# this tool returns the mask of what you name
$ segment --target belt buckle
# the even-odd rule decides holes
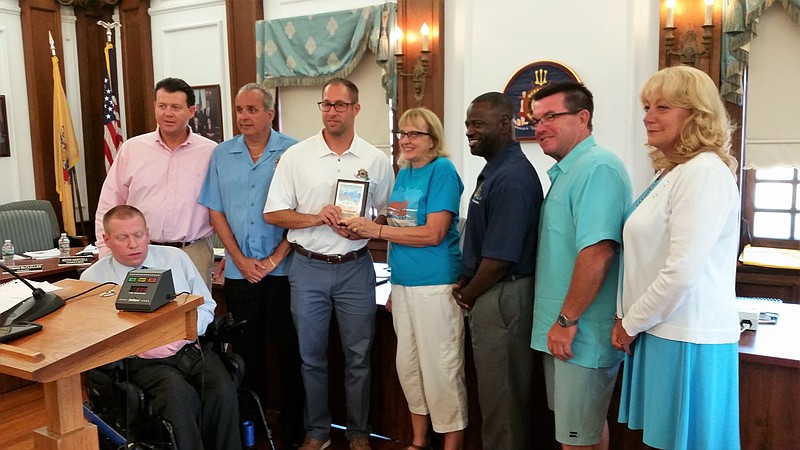
[[[328,261],[327,262],[331,264],[341,263],[342,261],[342,255],[340,254],[335,254],[337,255],[332,255],[328,257]]]

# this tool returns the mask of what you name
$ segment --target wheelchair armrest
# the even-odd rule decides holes
[[[233,341],[239,335],[243,332],[243,328],[247,321],[243,320],[236,322],[233,318],[232,314],[229,313],[224,316],[218,316],[209,324],[203,337],[201,337],[201,342],[211,342],[215,351],[219,353],[224,353],[224,345]]]
[[[243,358],[238,354],[230,352],[232,353],[225,353],[220,355],[220,358],[231,376],[235,385],[237,388],[241,385],[245,372],[245,364]]]

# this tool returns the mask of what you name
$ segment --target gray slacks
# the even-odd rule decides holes
[[[483,449],[524,450],[532,448],[531,434],[532,424],[531,378],[534,353],[530,346],[534,292],[533,276],[520,279],[499,282],[478,298],[469,316],[469,323],[477,377],[478,394],[483,424],[481,430]]]

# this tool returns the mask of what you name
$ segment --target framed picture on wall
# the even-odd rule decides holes
[[[513,120],[517,141],[536,141],[535,129],[532,125],[534,104],[533,95],[539,90],[550,83],[566,82],[570,81],[580,82],[578,75],[571,69],[565,65],[554,61],[536,61],[518,70],[506,85],[504,92],[513,105],[518,105],[518,111]]]
[[[8,119],[7,114],[5,96],[0,94],[0,157],[11,157],[10,148],[8,128]]]
[[[223,141],[223,131],[221,109],[221,97],[219,85],[205,85],[201,86],[193,86],[195,97],[196,112],[194,117],[190,120],[189,124],[194,132],[219,143]]]

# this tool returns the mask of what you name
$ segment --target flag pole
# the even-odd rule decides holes
[[[106,173],[110,170],[119,149],[122,144],[122,139],[118,105],[116,97],[114,93],[115,89],[114,71],[112,62],[114,58],[112,52],[114,48],[112,41],[112,32],[114,28],[122,27],[118,21],[110,22],[105,22],[101,20],[96,23],[105,28],[106,32],[107,41],[104,48],[105,68],[105,73],[103,91],[103,110],[104,146],[103,150]]]
[[[117,21],[107,22],[100,20],[96,24],[103,27],[106,29],[107,42],[110,43],[112,42],[112,30],[115,28],[121,28],[121,24]]]
[[[53,126],[54,158],[56,185],[55,185],[61,204],[64,231],[72,235],[76,235],[75,216],[75,210],[73,200],[73,185],[70,172],[80,158],[78,146],[65,94],[61,80],[60,70],[52,33],[48,32],[52,58],[54,87],[53,94]]]

